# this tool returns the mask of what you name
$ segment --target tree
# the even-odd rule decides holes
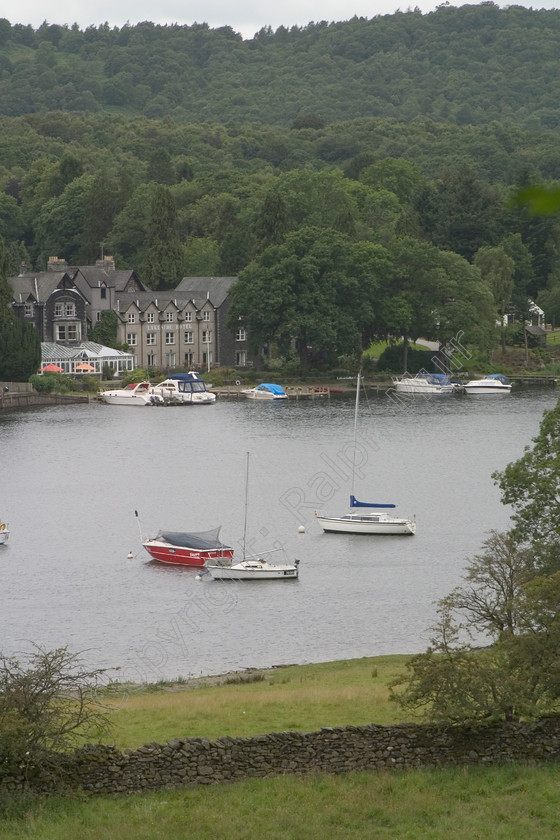
[[[467,721],[514,720],[524,717],[532,718],[558,709],[560,701],[560,685],[557,646],[548,643],[551,636],[560,641],[560,621],[557,617],[560,604],[560,573],[545,578],[537,577],[538,562],[529,545],[520,545],[515,535],[493,532],[484,545],[484,551],[473,559],[467,567],[466,582],[439,602],[439,617],[430,646],[426,652],[415,656],[407,664],[407,673],[397,678],[392,685],[392,699],[404,708],[420,713],[429,720],[462,723]],[[489,639],[491,643],[487,648],[479,646]]]
[[[50,651],[34,644],[32,651],[24,657],[0,655],[0,775],[21,775],[23,770],[27,775],[44,766],[56,768],[59,755],[75,747],[85,735],[98,735],[99,731],[109,731],[107,711],[96,700],[96,691],[105,670],[85,668],[79,655],[70,653],[66,647]]]
[[[39,334],[33,326],[15,317],[10,305],[12,297],[12,292],[6,280],[7,271],[10,264],[10,254],[0,235],[0,379],[7,381],[28,381],[29,377],[38,370],[41,360],[41,348]]]
[[[174,201],[169,189],[161,185],[157,185],[153,194],[147,239],[143,252],[139,273],[146,285],[154,289],[163,289],[175,287],[184,274],[184,249],[181,243],[176,229],[177,213]]]
[[[101,313],[101,319],[89,330],[88,339],[108,347],[117,348],[118,315],[112,310],[108,310]]]
[[[548,554],[551,550],[557,551],[560,528],[560,400],[553,409],[544,412],[538,434],[533,440],[532,448],[527,447],[523,456],[516,461],[507,465],[504,470],[493,472],[492,477],[502,492],[502,503],[511,505],[513,509],[512,519],[515,524],[514,534],[520,539],[531,542],[534,546]]]
[[[270,246],[240,274],[238,283],[232,289],[232,303],[228,319],[229,329],[237,329],[240,319],[248,329],[253,351],[275,340],[284,351],[296,342],[302,370],[308,369],[311,357],[331,352],[355,354],[360,353],[360,327],[354,293],[359,291],[358,281],[349,272],[349,262],[352,252],[350,239],[342,234],[331,230],[310,227],[288,234],[283,244]]]
[[[474,257],[474,263],[488,283],[493,293],[494,301],[500,317],[502,353],[505,353],[506,339],[506,325],[505,321],[507,308],[513,293],[515,264],[512,258],[508,256],[502,247],[494,247],[484,246],[477,251]]]

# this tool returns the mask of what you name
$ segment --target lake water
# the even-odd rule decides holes
[[[556,388],[526,388],[509,396],[418,398],[397,403],[386,395],[371,393],[360,409],[356,497],[369,501],[396,502],[398,514],[416,515],[417,531],[414,537],[325,535],[314,520],[315,509],[343,513],[348,507],[354,399],[337,397],[264,404],[222,398],[214,406],[135,409],[91,403],[0,414],[1,483],[0,516],[10,523],[10,543],[0,550],[0,650],[9,655],[29,648],[30,642],[80,651],[88,665],[121,668],[115,678],[137,682],[221,673],[236,669],[425,650],[436,615],[434,603],[460,582],[466,559],[479,550],[490,529],[506,529],[510,518],[490,474],[520,456],[538,430],[543,411],[556,405]],[[141,546],[140,531],[152,537],[159,529],[202,530],[222,524],[222,539],[240,549],[245,504],[244,481],[246,451],[250,453],[247,549],[280,549],[271,559],[300,559],[300,579],[292,582],[220,582],[198,578],[196,570],[156,564]]]

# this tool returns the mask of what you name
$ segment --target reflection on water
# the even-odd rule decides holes
[[[0,623],[3,652],[11,653],[26,647],[29,639],[49,647],[65,645],[86,653],[91,664],[120,667],[119,679],[148,680],[224,672],[236,668],[307,662],[425,649],[435,617],[434,602],[458,584],[466,558],[478,550],[489,529],[507,527],[508,516],[490,474],[520,456],[537,431],[543,410],[556,404],[555,388],[529,389],[500,398],[452,397],[395,402],[372,391],[362,406],[358,432],[363,456],[355,488],[357,497],[398,503],[397,512],[417,516],[415,537],[376,537],[323,534],[313,518],[316,508],[343,513],[348,505],[354,402],[351,398],[291,400],[278,404],[222,400],[213,406],[142,409],[91,404],[0,414],[0,444],[3,455],[0,513],[11,525],[10,545],[1,551]],[[153,535],[159,528],[204,530],[221,524],[223,540],[239,548],[243,528],[245,452],[251,452],[248,521],[248,549],[284,548],[287,557],[300,559],[300,579],[293,583],[196,581],[197,571],[152,563],[140,544],[140,531]]]

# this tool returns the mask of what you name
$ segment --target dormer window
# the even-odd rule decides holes
[[[208,311],[204,311],[203,316],[203,320],[206,321],[210,321],[210,312]]]
[[[64,312],[63,305],[62,303],[56,303],[54,306],[54,317],[62,317]]]
[[[166,312],[166,321],[169,322],[173,322],[173,311],[170,311]]]
[[[148,312],[146,316],[147,323],[154,323],[154,313],[152,312]]]
[[[101,299],[105,299],[106,297],[107,288],[105,286],[101,286],[100,289],[100,295]]]
[[[67,317],[74,317],[75,315],[75,304],[73,303],[68,302],[64,304],[64,315]]]
[[[136,313],[133,312],[128,314],[128,322],[129,324],[136,323]]]
[[[186,311],[185,314],[185,321],[188,322],[192,322],[192,312],[190,311]]]

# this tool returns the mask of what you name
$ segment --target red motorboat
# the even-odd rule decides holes
[[[143,546],[153,558],[164,563],[198,567],[204,567],[207,560],[225,559],[230,563],[234,553],[233,547],[224,545],[219,538],[220,527],[208,531],[195,533],[160,531],[154,538],[143,540]]]

